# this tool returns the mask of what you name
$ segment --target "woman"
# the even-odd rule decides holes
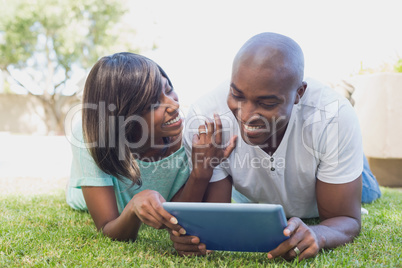
[[[166,201],[209,201],[218,202],[230,199],[230,182],[209,183],[213,168],[217,163],[209,160],[213,158],[225,159],[235,147],[235,136],[225,150],[213,144],[221,145],[221,123],[218,115],[214,121],[209,120],[199,127],[199,135],[194,136],[192,157],[195,164],[190,174],[184,149],[181,145],[183,121],[179,113],[178,98],[168,77],[161,67],[148,58],[132,53],[118,53],[100,59],[93,67],[86,81],[84,92],[82,121],[73,132],[75,137],[82,142],[82,146],[73,146],[73,160],[66,202],[74,209],[88,210],[92,217],[97,228],[111,238],[121,240],[135,240],[142,222],[157,229],[168,228],[174,232],[185,234],[185,230],[180,226],[174,217],[163,209],[162,203]]]

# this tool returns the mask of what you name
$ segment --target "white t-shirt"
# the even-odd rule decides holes
[[[184,145],[189,158],[191,157],[191,146],[193,134],[198,132],[198,126],[204,122],[206,117],[213,118],[213,112],[220,114],[223,126],[223,140],[226,144],[231,136],[238,135],[237,145],[229,158],[214,169],[211,182],[218,181],[232,175],[234,188],[253,202],[261,203],[282,204],[287,217],[309,218],[318,216],[318,212],[315,191],[316,179],[333,184],[340,184],[353,181],[361,175],[363,168],[363,154],[361,134],[358,119],[353,108],[347,99],[341,96],[330,88],[312,79],[306,79],[307,89],[300,102],[293,107],[289,123],[283,138],[275,153],[271,156],[259,147],[246,144],[241,137],[238,123],[228,107],[226,102],[229,91],[229,81],[222,84],[215,90],[191,106],[186,121],[186,127],[184,135]]]

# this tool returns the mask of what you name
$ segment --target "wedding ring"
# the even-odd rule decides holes
[[[297,246],[293,249],[297,256],[300,255],[300,251]]]
[[[206,134],[208,132],[204,130],[205,131],[199,131],[199,134]]]

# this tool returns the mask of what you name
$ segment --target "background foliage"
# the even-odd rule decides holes
[[[135,30],[122,20],[127,11],[125,1],[113,0],[17,0],[15,1],[7,1],[0,10],[0,69],[7,75],[9,80],[16,83],[28,93],[40,99],[45,111],[45,120],[48,124],[48,129],[62,133],[65,114],[72,103],[77,102],[77,96],[82,88],[70,82],[75,73],[84,73],[102,56],[122,51],[137,52],[137,46],[134,42]]]

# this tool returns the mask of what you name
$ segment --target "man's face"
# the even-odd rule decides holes
[[[263,149],[279,146],[281,140],[288,124],[292,110],[294,104],[298,102],[297,93],[297,87],[302,85],[295,85],[294,81],[280,77],[287,77],[274,72],[270,69],[258,68],[243,65],[239,65],[237,68],[233,68],[231,84],[227,100],[228,106],[238,121],[242,138],[247,144],[260,146]]]

